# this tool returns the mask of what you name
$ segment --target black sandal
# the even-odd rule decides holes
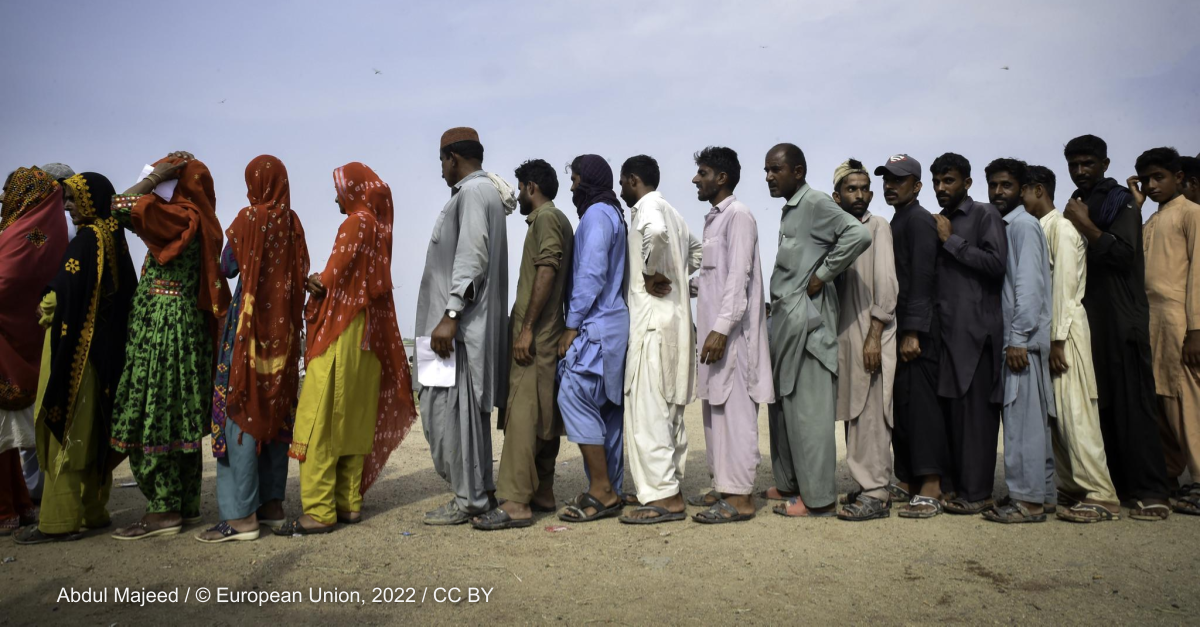
[[[657,506],[643,505],[635,508],[632,512],[652,512],[659,516],[647,518],[635,518],[623,515],[618,518],[621,523],[632,524],[644,524],[646,525],[685,520],[687,516],[686,512],[672,512],[665,508]]]
[[[607,506],[601,502],[589,493],[585,492],[579,495],[558,514],[559,519],[566,522],[576,523],[589,522],[620,515],[625,506],[624,501],[620,498],[613,504]],[[590,516],[585,513],[585,508],[592,508],[596,511]]]
[[[855,522],[886,518],[890,517],[891,507],[890,499],[886,502],[867,495],[858,494],[853,502],[846,504],[837,514],[838,519],[845,521],[851,521]]]
[[[995,504],[993,500],[987,499],[974,502],[967,501],[965,498],[955,497],[945,502],[944,507],[945,512],[952,514],[967,515],[972,515],[981,514],[993,508]]]
[[[472,518],[470,522],[476,529],[488,531],[529,527],[533,525],[533,518],[513,519],[511,515],[501,508],[496,508],[485,513]]]
[[[1016,500],[1012,500],[1004,505],[996,506],[982,513],[983,517],[990,521],[1006,524],[1035,523],[1044,522],[1048,519],[1045,513],[1034,514],[1022,503]]]
[[[703,524],[720,524],[745,521],[755,518],[755,514],[744,514],[739,512],[736,507],[729,503],[725,499],[721,499],[706,510],[696,513],[692,518],[695,522]]]
[[[1174,506],[1174,511],[1177,513],[1195,516],[1200,516],[1200,494],[1194,492],[1190,492],[1178,498]]]
[[[30,525],[20,529],[16,533],[12,535],[16,544],[23,545],[32,545],[56,542],[66,542],[79,540],[83,536],[79,531],[75,532],[51,535],[41,531],[37,525]]]
[[[688,505],[705,508],[710,507],[722,499],[722,495],[714,489],[702,494],[693,495],[685,499]]]
[[[300,523],[299,518],[296,518],[272,531],[274,534],[280,536],[291,536],[318,535],[331,533],[335,531],[337,526],[333,525],[325,527],[310,529],[303,527]]]

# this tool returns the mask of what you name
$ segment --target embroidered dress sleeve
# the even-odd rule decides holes
[[[119,225],[126,228],[132,228],[132,208],[143,195],[129,194],[119,194],[114,196],[111,206],[111,216],[116,219]]]

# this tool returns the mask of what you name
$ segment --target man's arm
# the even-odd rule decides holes
[[[1095,232],[1090,234],[1088,228],[1076,228],[1089,241],[1088,256],[1088,263],[1104,266],[1113,270],[1128,271],[1135,262],[1137,252],[1143,245],[1140,237],[1142,222],[1140,211],[1135,208],[1129,193],[1121,189],[1116,189],[1109,194],[1120,194],[1125,197],[1118,202],[1123,203],[1111,225],[1104,232],[1094,225],[1089,229]],[[1087,209],[1081,200],[1073,199],[1068,204],[1078,203]]]
[[[1200,209],[1190,206],[1184,209],[1183,229],[1187,245],[1187,273],[1185,303],[1185,314],[1187,326],[1182,358],[1185,365],[1200,369]]]
[[[578,263],[573,270],[572,292],[570,296],[570,303],[566,319],[566,328],[577,331],[582,324],[584,317],[594,304],[603,288],[608,275],[608,258],[615,234],[608,218],[599,207],[586,212],[580,222],[576,236],[576,245],[575,249],[578,253]]]
[[[871,245],[871,234],[859,221],[836,205],[830,198],[821,195],[813,209],[816,213],[813,223],[813,236],[820,241],[831,243],[832,248],[813,274],[821,283],[828,283],[842,273],[860,255]]]
[[[1011,265],[1013,273],[1014,299],[1014,310],[1009,332],[1009,347],[1026,349],[1031,338],[1038,330],[1039,323],[1038,318],[1046,298],[1046,286],[1044,280],[1043,265],[1047,263],[1046,255],[1037,247],[1035,228],[1040,232],[1040,228],[1026,223],[1015,223],[1012,230],[1012,238]]]
[[[906,310],[897,322],[900,333],[911,332],[929,333],[933,318],[936,284],[936,260],[940,243],[937,234],[936,222],[927,212],[915,215],[909,228],[911,232],[911,247],[909,290],[906,301]]]
[[[996,211],[987,211],[977,206],[974,210],[984,213],[979,226],[980,231],[979,246],[972,244],[957,234],[951,234],[943,246],[957,260],[970,268],[994,278],[1002,279],[1006,273],[1007,250],[1007,240],[1003,220]]]
[[[475,297],[475,285],[483,280],[486,275],[489,258],[489,238],[487,208],[487,201],[478,185],[460,190],[459,194],[464,196],[459,205],[459,235],[451,274],[450,295],[446,308],[461,312]]]
[[[555,217],[548,213],[540,216],[535,220],[527,237],[533,237],[538,245],[539,253],[534,262],[536,270],[531,297],[522,322],[522,328],[514,343],[514,357],[519,365],[526,366],[532,362],[537,349],[533,345],[533,330],[549,299],[563,255],[563,238]]]

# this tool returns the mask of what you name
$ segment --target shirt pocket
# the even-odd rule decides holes
[[[431,242],[436,243],[440,242],[440,237],[444,222],[448,211],[447,209],[443,209],[436,220],[432,231]]]
[[[724,254],[725,245],[725,241],[723,237],[719,236],[705,239],[702,245],[702,252],[701,269],[710,271],[718,268]]]

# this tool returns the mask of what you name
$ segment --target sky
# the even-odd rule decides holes
[[[478,129],[485,148],[484,168],[513,181],[513,169],[528,158],[544,158],[559,170],[558,205],[576,222],[565,167],[578,153],[602,154],[616,171],[629,155],[651,154],[662,167],[660,190],[699,235],[708,206],[695,197],[693,153],[708,145],[730,146],[739,153],[743,177],[735,193],[756,214],[766,277],[776,255],[781,199],[770,199],[762,175],[764,155],[777,142],[793,142],[806,152],[811,186],[830,193],[834,167],[852,155],[872,169],[897,152],[911,154],[926,168],[921,203],[937,210],[927,166],[948,150],[967,156],[974,168],[973,198],[987,201],[982,169],[992,158],[1016,157],[1054,169],[1060,208],[1072,191],[1061,149],[1071,137],[1091,132],[1108,140],[1111,175],[1123,183],[1142,150],[1168,144],[1187,154],[1200,153],[1200,1],[1012,0],[1005,2],[764,1],[664,0],[653,2],[382,2],[338,1],[164,3],[72,0],[55,4],[0,2],[0,169],[57,162],[107,175],[119,191],[134,183],[142,167],[176,149],[193,152],[214,175],[219,218],[226,226],[246,203],[245,165],[258,154],[273,154],[288,166],[294,208],[305,226],[314,269],[324,268],[341,217],[334,202],[333,169],[353,160],[369,164],[392,188],[396,209],[393,269],[398,321],[405,336],[412,334],[419,284],[433,222],[450,195],[436,159],[441,132],[461,124]],[[511,291],[515,288],[526,224],[517,213],[508,219]],[[890,218],[877,177],[872,212]],[[136,265],[146,249],[131,237]]]

